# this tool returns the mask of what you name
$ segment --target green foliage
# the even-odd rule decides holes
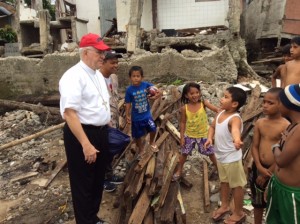
[[[16,31],[15,33],[11,26],[7,25],[3,28],[0,28],[0,39],[4,40],[9,43],[12,43],[17,42],[17,36]]]
[[[182,84],[183,84],[183,80],[179,79],[177,79],[171,83],[173,84],[172,85],[178,86]]]
[[[51,5],[50,0],[43,0],[43,9],[44,9],[48,10],[51,17],[52,22],[54,19],[55,21],[55,7]]]

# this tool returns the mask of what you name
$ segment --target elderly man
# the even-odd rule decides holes
[[[80,61],[64,73],[59,83],[60,99],[60,108],[61,114],[66,122],[64,129],[64,138],[65,148],[68,164],[70,182],[75,218],[77,224],[101,224],[105,222],[97,217],[101,202],[106,165],[108,160],[108,135],[107,126],[111,118],[109,103],[109,95],[104,78],[98,71],[103,62],[105,51],[110,49],[102,40],[98,35],[90,33],[82,37],[79,45]]]

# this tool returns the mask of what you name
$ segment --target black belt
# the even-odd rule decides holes
[[[83,128],[88,129],[104,129],[102,128],[106,127],[106,125],[100,126],[89,125],[85,124],[81,124]]]

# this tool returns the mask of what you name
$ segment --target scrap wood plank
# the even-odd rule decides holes
[[[135,171],[138,172],[140,172],[146,165],[152,156],[153,155],[153,151],[150,149],[151,145],[149,145],[147,149],[147,152],[139,162],[137,166],[135,167]],[[162,136],[158,137],[160,138],[156,141],[157,148],[158,146],[158,149],[163,142],[168,136],[169,134],[168,132],[164,132]]]
[[[208,213],[209,211],[210,213],[210,206],[209,189],[208,172],[208,168],[207,163],[204,159],[203,162],[203,178],[204,188],[203,186],[204,190],[203,192],[204,196],[204,211]]]
[[[154,215],[152,209],[148,209],[148,211],[144,219],[143,224],[154,224]]]
[[[15,140],[9,143],[5,144],[1,146],[0,147],[0,151],[7,148],[14,146],[15,146],[22,143],[30,140],[41,136],[56,130],[61,128],[64,127],[65,123],[61,123],[61,124],[56,125],[48,128],[36,133],[29,136],[27,136],[23,138]]]
[[[177,199],[178,201],[180,206],[182,217],[183,223],[186,224],[186,213],[183,203],[183,201],[180,189],[178,190]]]
[[[173,124],[169,121],[166,122],[166,127],[167,129],[171,134],[177,141],[179,144],[180,142],[180,134],[179,132]],[[160,120],[164,120],[165,116],[163,115],[161,115],[159,116]]]
[[[154,175],[155,170],[156,158],[153,154],[152,156],[147,165],[147,166],[146,170],[145,175],[148,179],[152,179]]]
[[[174,221],[174,215],[177,201],[177,197],[176,197],[178,193],[179,185],[177,182],[172,182],[170,185],[165,201],[166,201],[161,209],[161,219],[162,223],[173,223]]]
[[[148,194],[149,188],[147,187],[145,187],[134,208],[129,219],[129,220],[128,224],[142,224],[143,221],[146,214],[150,207],[150,197]]]
[[[26,173],[11,179],[10,181],[13,182],[24,180],[38,175],[40,173],[38,172],[29,172],[27,173]]]
[[[118,165],[125,154],[131,147],[134,141],[135,140],[131,140],[129,144],[127,146],[122,153],[114,163],[112,167],[114,168],[112,169],[116,168],[117,164]]]
[[[174,154],[172,158],[170,164],[167,166],[169,167],[168,171],[169,171],[166,176],[165,181],[160,192],[160,197],[158,203],[158,207],[162,207],[163,203],[164,205],[165,200],[169,187],[169,186],[171,182],[174,171],[177,165],[178,155],[179,154]]]
[[[142,172],[141,172],[136,176],[137,180],[132,183],[133,185],[133,187],[131,196],[134,200],[136,198],[140,191],[141,190],[144,179],[144,175],[146,170],[146,168],[145,166]]]
[[[67,163],[67,161],[68,160],[65,159],[61,160],[59,164],[56,166],[47,182],[45,183],[44,188],[47,188],[49,185],[58,174],[63,168]]]

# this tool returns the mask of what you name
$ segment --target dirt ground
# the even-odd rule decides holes
[[[68,170],[66,166],[63,168],[48,186],[46,184],[54,172],[55,168],[64,162],[65,156],[61,128],[37,138],[30,140],[18,145],[0,150],[0,223],[11,224],[42,224],[46,223],[51,224],[75,224],[68,175]],[[210,217],[210,213],[205,213],[203,205],[203,181],[201,161],[202,158],[196,155],[191,157],[186,163],[188,167],[186,170],[186,179],[192,183],[193,187],[189,189],[180,187],[186,212],[186,216],[187,224],[191,224],[212,223]],[[41,123],[38,116],[31,112],[18,110],[7,113],[0,117],[0,140],[2,146],[14,140],[22,138],[47,128],[48,127]],[[113,204],[118,198],[118,191],[111,193],[104,192],[103,199],[99,216],[110,223],[114,224],[113,222],[117,209],[113,208]],[[217,202],[211,205],[211,211],[216,208]],[[216,186],[218,182],[213,182]]]

